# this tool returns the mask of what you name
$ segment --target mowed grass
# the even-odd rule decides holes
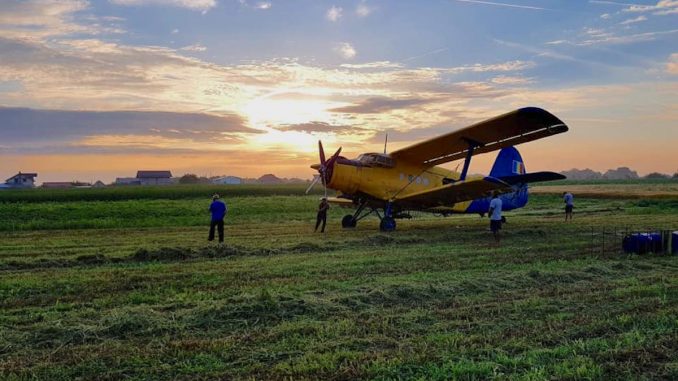
[[[69,199],[0,202],[0,379],[72,380],[169,379],[380,379],[540,380],[677,379],[678,371],[678,256],[629,256],[618,252],[622,230],[678,229],[678,197],[650,200],[576,197],[575,223],[562,222],[562,201],[555,195],[537,195],[524,210],[509,213],[501,248],[492,247],[487,219],[476,215],[441,218],[423,215],[399,222],[397,233],[379,234],[377,218],[364,219],[354,231],[338,228],[340,217],[348,211],[333,207],[326,234],[312,233],[317,197],[263,192],[255,196],[233,194],[226,197],[231,210],[226,223],[227,246],[206,245],[208,198],[171,198],[158,191],[157,198],[75,201]],[[25,217],[9,224],[10,215],[19,208]]]

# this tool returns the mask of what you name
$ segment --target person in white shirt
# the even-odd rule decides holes
[[[490,219],[490,228],[493,233],[495,240],[496,244],[499,244],[501,239],[500,232],[502,225],[502,201],[499,197],[499,191],[494,191],[492,199],[489,206],[488,216]]]

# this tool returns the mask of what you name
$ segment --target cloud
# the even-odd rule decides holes
[[[626,25],[635,23],[642,22],[647,20],[647,17],[641,15],[635,18],[626,20],[621,22],[620,25]]]
[[[652,12],[653,15],[663,15],[678,14],[678,0],[659,0],[656,5],[645,5],[629,4],[628,3],[629,7],[622,10],[624,12]]]
[[[207,48],[199,43],[195,44],[194,44],[180,48],[180,50],[194,52],[203,52],[207,50]]]
[[[388,61],[378,61],[374,62],[359,64],[341,64],[340,67],[350,69],[354,69],[358,70],[365,69],[384,69],[391,68],[389,69],[398,68],[402,68],[403,66],[402,64]]]
[[[512,84],[500,84],[489,81],[499,73],[511,74],[534,67],[534,61],[515,61],[447,67],[408,68],[402,63],[386,61],[326,67],[302,63],[294,59],[279,59],[231,65],[221,65],[186,56],[187,51],[199,51],[201,44],[185,50],[154,46],[132,46],[112,40],[52,34],[31,39],[0,36],[0,83],[10,83],[21,91],[0,91],[0,104],[45,109],[83,110],[87,113],[114,112],[116,117],[96,114],[96,120],[110,120],[110,126],[98,121],[88,125],[73,123],[77,128],[37,132],[25,136],[12,135],[14,149],[23,153],[40,152],[121,152],[126,144],[134,151],[181,152],[193,150],[222,150],[224,145],[248,147],[263,150],[278,145],[294,150],[312,134],[340,135],[345,146],[359,145],[373,130],[423,128],[450,117],[469,114],[464,109],[475,100],[504,96]],[[163,128],[149,126],[134,118],[134,130],[121,125],[124,110],[149,110],[136,112],[167,112],[181,110],[188,114],[230,116],[240,118],[231,122],[244,127],[253,126],[270,131],[265,134],[196,129],[189,126],[200,121]],[[337,52],[349,60],[357,55],[351,43],[337,45]],[[283,131],[259,145],[260,137],[279,128]],[[73,23],[73,13],[65,13],[58,17],[61,23]],[[87,29],[92,21],[81,17],[77,24]],[[473,73],[474,82],[462,81],[466,73]],[[343,107],[355,107],[344,112],[329,111]],[[60,121],[63,117],[56,113],[47,118]],[[83,113],[76,120],[86,119]]]
[[[255,9],[263,10],[267,10],[271,8],[272,7],[272,3],[270,2],[259,2],[255,5]]]
[[[177,34],[179,33],[179,29],[177,28],[174,29],[170,32],[173,34]]]
[[[401,109],[433,102],[433,99],[418,98],[400,99],[395,99],[384,97],[373,97],[362,100],[358,103],[353,105],[331,109],[332,112],[369,114],[367,113],[382,113],[397,109]]]
[[[200,11],[204,12],[218,5],[216,0],[108,0],[115,4],[127,6],[147,6],[151,5],[164,6],[171,6],[185,8],[192,10]]]
[[[332,6],[326,13],[326,18],[331,21],[333,22],[337,22],[342,16],[343,9],[340,7]]]
[[[119,18],[101,17],[82,14],[89,9],[89,3],[84,0],[73,0],[69,1],[57,0],[29,0],[25,1],[0,1],[0,36],[7,38],[16,38],[37,40],[49,37],[79,34],[97,35],[109,33],[119,34],[124,32],[117,23],[124,20]]]
[[[120,147],[133,142],[138,145],[145,144],[151,146],[155,144],[153,140],[176,143],[174,147],[182,147],[189,143],[197,143],[211,145],[227,142],[239,141],[242,136],[262,133],[246,126],[242,117],[235,115],[217,115],[193,113],[127,111],[109,111],[105,112],[45,110],[22,108],[10,108],[0,107],[0,119],[3,127],[0,131],[0,140],[9,144],[15,149],[26,150],[39,150],[45,147],[68,147],[86,142],[88,146],[103,146]]]
[[[534,82],[532,78],[528,78],[517,76],[498,76],[491,79],[490,82],[501,85],[525,85]]]
[[[649,41],[653,41],[663,36],[677,33],[678,29],[674,29],[672,30],[658,31],[624,35],[615,35],[611,33],[600,33],[591,35],[592,38],[585,39],[577,42],[573,42],[574,45],[585,46],[609,44],[626,44]]]
[[[324,122],[312,121],[310,122],[297,124],[281,125],[276,128],[281,131],[291,131],[304,132],[313,134],[318,133],[331,133],[339,135],[372,133],[367,129],[350,125],[335,125]]]
[[[365,17],[369,16],[372,12],[373,8],[364,3],[361,3],[356,6],[356,8],[355,12],[358,17]]]
[[[503,3],[486,1],[476,0],[455,0],[458,2],[478,4],[494,6],[506,7],[523,9],[536,10],[548,10],[545,8],[532,6],[528,6],[516,4]]]
[[[666,72],[673,75],[678,75],[678,53],[673,53],[669,58],[667,63],[666,66]]]
[[[357,54],[357,53],[355,49],[350,43],[346,42],[342,42],[342,43],[337,44],[334,49],[339,55],[345,59],[353,59]]]
[[[474,72],[478,73],[487,72],[496,72],[517,71],[530,69],[535,67],[536,64],[532,61],[527,61],[516,60],[495,64],[484,64],[476,63],[476,64],[450,68],[445,71],[452,73]]]
[[[562,45],[567,44],[577,46],[615,45],[629,44],[642,42],[653,41],[672,34],[678,33],[678,29],[630,34],[622,35],[618,35],[610,31],[598,28],[585,28],[578,39],[566,40],[558,40],[546,42],[547,45]],[[644,19],[636,18],[638,19],[628,20],[621,24],[628,24],[636,22],[644,21]]]

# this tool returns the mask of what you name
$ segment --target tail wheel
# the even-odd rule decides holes
[[[394,218],[390,217],[383,217],[381,221],[380,226],[380,230],[384,232],[388,232],[393,231],[396,229],[396,222]]]
[[[345,228],[355,228],[357,224],[357,222],[353,216],[354,215],[345,215],[342,219],[342,227]]]

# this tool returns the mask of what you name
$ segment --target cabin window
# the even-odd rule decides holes
[[[404,173],[400,173],[400,181],[404,181],[405,177]]]
[[[359,156],[357,160],[361,163],[366,166],[374,166],[379,167],[394,168],[395,164],[394,160],[389,156],[384,154],[374,153],[366,153],[368,154],[363,154]]]
[[[430,184],[428,183],[430,183],[428,178],[424,177],[423,180],[423,184],[427,186]]]
[[[414,179],[415,178],[411,175],[408,175],[408,182],[409,182],[411,183]]]
[[[416,183],[419,184],[423,183],[422,182],[421,176],[420,178],[419,175],[416,179]]]

